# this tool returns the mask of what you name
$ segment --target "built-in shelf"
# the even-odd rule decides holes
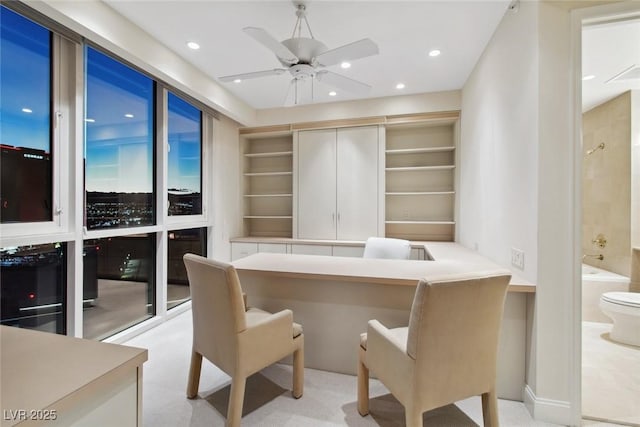
[[[442,165],[440,166],[422,166],[400,167],[392,167],[384,169],[388,172],[395,172],[416,171],[428,171],[447,170],[451,170],[456,167],[453,165]]]
[[[245,236],[254,236],[291,238],[292,234],[293,168],[293,137],[291,133],[278,132],[272,135],[265,134],[241,136],[243,155],[243,224]]]
[[[453,240],[455,232],[455,178],[452,172],[456,167],[454,121],[440,123],[403,125],[388,127],[386,131],[386,173],[385,234],[389,237],[405,238],[411,240]]]
[[[292,194],[245,194],[244,197],[257,197],[255,198],[261,197],[259,198],[265,197],[263,198],[272,197],[292,197]]]
[[[291,156],[293,155],[293,151],[280,151],[278,152],[273,152],[251,153],[247,153],[246,152],[245,157],[252,158],[259,158],[276,157]]]
[[[292,175],[292,171],[285,171],[283,172],[252,172],[244,173],[245,176],[254,177],[278,176],[283,176]]]
[[[413,192],[409,191],[410,192],[386,192],[385,195],[390,196],[425,196],[448,195],[453,195],[456,193],[453,191],[426,191],[428,192],[417,191]]]
[[[456,150],[454,146],[447,146],[445,147],[429,147],[419,148],[397,149],[387,149],[385,154],[410,154],[429,153],[444,152]]]
[[[292,216],[269,215],[268,215],[248,215],[243,217],[246,219],[292,219]]]
[[[404,224],[411,225],[409,224],[418,225],[453,225],[456,223],[453,221],[442,221],[422,220],[390,220],[385,222],[385,224]]]

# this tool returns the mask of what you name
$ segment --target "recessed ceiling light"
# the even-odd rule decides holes
[[[330,91],[332,92],[329,92],[329,96],[336,96],[337,94],[338,93],[334,91]]]
[[[132,114],[128,113],[124,115],[124,117],[128,118],[132,118],[135,116]]]
[[[91,118],[87,118],[86,117],[85,122],[92,123],[96,122],[95,121],[95,119]]]
[[[587,76],[583,76],[582,80],[584,81],[591,80],[595,78],[595,75],[585,75]]]
[[[200,49],[200,45],[198,43],[191,41],[187,43],[187,46],[191,49],[196,50]]]
[[[350,68],[351,66],[351,64],[350,63],[345,61],[341,63],[341,68],[346,69]]]
[[[238,83],[242,82],[242,80],[238,78],[239,79],[234,79],[233,81],[234,83]]]
[[[430,57],[435,57],[440,55],[441,53],[441,51],[437,49],[433,49],[428,53]]]
[[[396,89],[403,89],[405,88],[405,84],[403,83],[399,83],[396,85]]]
[[[21,111],[25,113],[32,113],[33,111],[31,109],[27,108],[22,108],[22,110]]]

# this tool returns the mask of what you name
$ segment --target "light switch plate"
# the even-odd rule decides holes
[[[516,248],[511,248],[511,264],[515,267],[524,270],[524,251],[521,250]]]

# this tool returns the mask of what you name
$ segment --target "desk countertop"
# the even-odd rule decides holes
[[[232,263],[239,272],[250,274],[257,274],[310,279],[333,280],[368,283],[413,286],[423,277],[438,276],[446,274],[505,269],[456,243],[427,243],[426,248],[433,257],[435,261],[371,259],[348,257],[260,253],[236,260]],[[508,291],[534,293],[535,285],[513,275]]]
[[[146,349],[136,348],[69,337],[55,334],[4,326],[0,326],[0,356],[1,362],[0,373],[2,410],[32,410],[55,409],[65,399],[79,397],[85,392],[87,386],[97,380],[143,364],[148,358]],[[2,426],[14,425],[12,421],[6,420],[3,416]]]

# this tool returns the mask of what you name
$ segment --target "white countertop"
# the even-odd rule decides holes
[[[142,365],[148,358],[147,350],[143,349],[74,338],[55,334],[0,325],[0,383],[2,411],[57,409],[74,404],[67,399],[79,399],[91,383]],[[7,420],[3,416],[2,427],[15,425],[18,421]]]
[[[425,277],[476,271],[504,270],[505,269],[472,251],[454,243],[445,242],[436,244],[429,243],[428,248],[435,261],[371,259],[348,257],[262,253],[255,254],[237,260],[232,263],[238,271],[244,273],[300,278],[334,280],[395,285],[415,286],[418,280]],[[535,285],[513,275],[509,287],[509,292],[520,292],[535,293]]]

